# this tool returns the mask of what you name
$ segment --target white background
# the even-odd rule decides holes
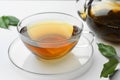
[[[35,13],[53,11],[62,12],[71,14],[79,18],[77,14],[76,2],[71,0],[72,1],[51,1],[47,0],[49,1],[0,1],[0,16],[5,15],[12,15],[18,17],[20,19],[21,19],[27,16]],[[18,35],[16,29],[17,28],[11,28],[10,30],[0,29],[0,80],[31,80],[26,78],[25,78],[21,75],[18,74],[14,69],[16,69],[12,65],[8,58],[8,48],[10,44],[14,39],[18,37]],[[94,63],[93,63],[91,68],[87,71],[85,75],[74,80],[100,80],[100,73],[102,69],[103,64],[107,61],[98,51],[97,47],[96,42],[93,43],[94,47]],[[85,29],[87,29],[87,26],[85,26]],[[43,79],[38,79],[41,80]],[[102,78],[101,80],[103,80]]]

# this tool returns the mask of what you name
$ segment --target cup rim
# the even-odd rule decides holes
[[[43,44],[46,43],[53,43],[51,44],[56,43],[61,43],[65,41],[67,41],[76,40],[74,38],[75,36],[68,38],[67,39],[54,42],[42,42],[38,40],[29,39],[28,37],[23,35],[22,33],[21,35],[19,28],[24,20],[25,20],[33,16],[44,14],[56,14],[68,16],[73,18],[77,20],[81,23],[81,29],[76,35],[76,36],[80,36],[78,35],[82,32],[83,28],[83,24],[82,21],[79,20],[79,19],[72,15],[67,13],[59,12],[42,12],[34,14],[28,16],[24,18],[20,21],[19,22],[17,26],[17,30],[20,35],[21,36],[28,40],[32,42],[38,42]]]

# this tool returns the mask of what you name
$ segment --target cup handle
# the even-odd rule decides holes
[[[94,42],[95,38],[95,36],[93,32],[89,31],[84,31],[83,30],[82,35],[89,40],[90,44],[92,44]]]
[[[81,35],[83,36],[80,36],[85,38],[80,38],[80,39],[77,44],[76,47],[79,48],[84,47],[88,47],[88,46],[93,44],[95,38],[95,34],[94,36],[93,32],[89,31],[83,31]],[[83,41],[82,43],[81,40],[85,40],[86,38],[87,42]]]

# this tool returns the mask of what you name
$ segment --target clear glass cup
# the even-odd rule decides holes
[[[83,25],[81,21],[73,16],[65,13],[55,12],[43,12],[45,13],[41,13],[35,14],[25,18],[19,23],[17,28],[19,33],[20,37],[13,41],[9,47],[8,51],[8,55],[11,62],[17,69],[16,70],[26,77],[32,79],[37,80],[41,79],[41,77],[45,80],[62,80],[60,79],[69,80],[74,80],[76,77],[81,76],[86,72],[88,71],[92,64],[93,52],[94,52],[92,43],[94,39],[94,35],[91,32],[87,31],[83,31]],[[36,25],[40,25],[37,28]],[[36,49],[36,47],[38,49],[38,53]],[[57,40],[56,37],[56,33],[57,35]],[[63,37],[60,36],[65,36]]]
[[[65,13],[55,12],[42,12],[44,13],[40,13],[29,16],[25,18],[18,24],[17,29],[21,38],[21,39],[27,48],[34,54],[40,57],[40,58],[47,59],[56,59],[61,57],[65,55],[71,51],[77,43],[80,37],[81,33],[83,29],[83,25],[82,22],[73,16]]]

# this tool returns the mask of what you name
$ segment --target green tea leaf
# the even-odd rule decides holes
[[[104,45],[103,43],[100,43],[98,44],[99,50],[102,54],[104,56],[107,58],[110,58],[116,55],[116,51],[115,50],[112,46],[108,45]]]
[[[13,16],[1,16],[0,19],[0,28],[4,28],[7,29],[11,26],[17,26],[17,25],[19,21],[19,19]]]
[[[16,26],[17,26],[17,25],[19,21],[19,19],[13,16],[6,16],[9,21],[9,25]]]
[[[119,63],[119,61],[117,57],[118,57],[118,56],[115,49],[113,49],[115,48],[109,45],[106,45],[102,43],[98,43],[98,46],[99,50],[104,57],[108,58],[109,61],[108,62],[104,64],[103,69],[101,73],[100,77],[102,77],[106,78],[112,75],[116,70],[115,70],[117,66]]]
[[[2,17],[0,17],[0,27],[3,28],[8,28],[7,22],[6,18]]]
[[[116,68],[119,63],[119,61],[115,58],[110,58],[108,62],[104,64],[104,67],[101,73],[100,77],[105,77],[106,78],[114,73],[114,72]]]

